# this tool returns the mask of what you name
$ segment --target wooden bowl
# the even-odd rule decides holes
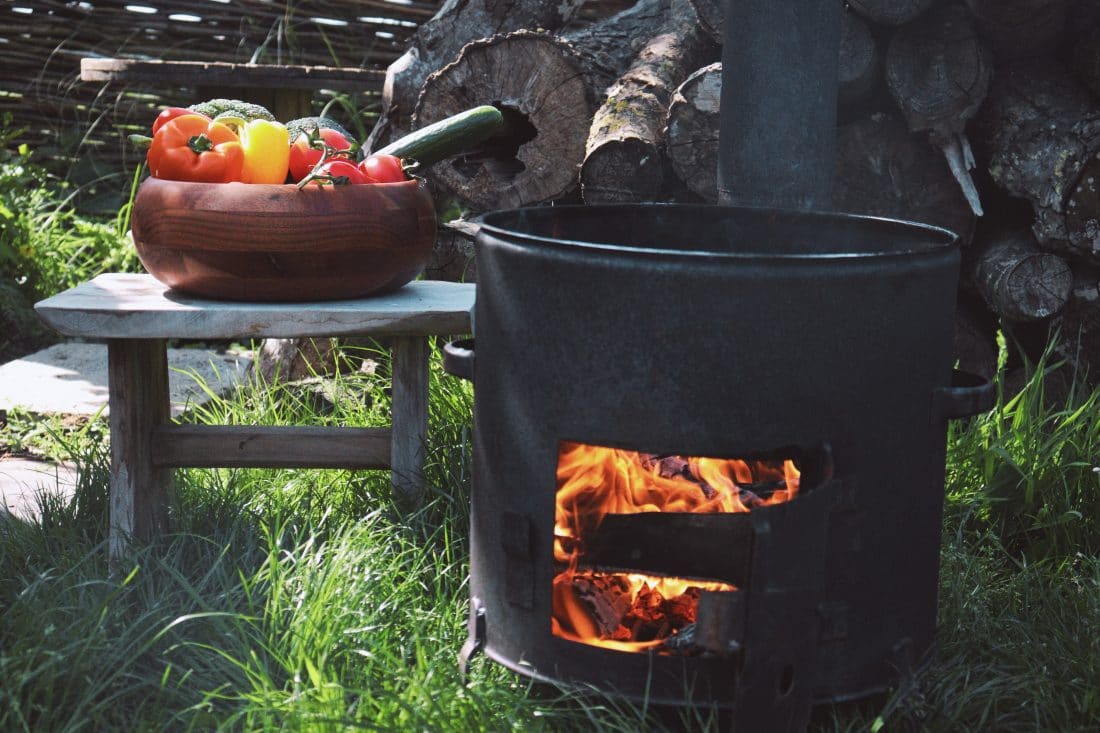
[[[383,184],[331,186],[308,186],[229,183],[224,184],[171,181],[151,177],[142,182],[134,202],[131,225],[138,256],[148,272],[168,287],[190,294],[215,299],[269,301],[300,301],[354,298],[396,290],[416,277],[425,267],[436,237],[436,217],[430,194],[420,181]]]

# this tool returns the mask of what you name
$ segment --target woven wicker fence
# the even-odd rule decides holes
[[[93,56],[127,58],[339,66],[382,70],[405,51],[409,35],[437,10],[437,1],[335,0],[287,0],[283,3],[260,0],[172,0],[168,2],[101,0],[66,2],[43,0],[13,0],[0,11],[0,114],[10,115],[10,127],[21,131],[11,144],[26,143],[41,151],[38,160],[49,160],[72,181],[84,182],[113,176],[115,188],[142,157],[126,142],[126,133],[144,131],[160,106],[189,104],[198,101],[194,87],[151,84],[92,83],[80,81],[80,59]],[[367,126],[381,85],[380,81],[349,96]],[[332,96],[320,89],[313,98],[317,110]]]

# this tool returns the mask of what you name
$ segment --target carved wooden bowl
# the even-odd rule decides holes
[[[422,183],[414,180],[398,183],[333,186],[308,186],[229,183],[224,184],[171,181],[150,177],[141,184],[133,205],[132,228],[138,256],[148,272],[167,286],[185,293],[215,299],[269,301],[299,301],[353,298],[395,290],[415,278],[423,269],[431,254],[436,234],[436,217],[430,194]]]

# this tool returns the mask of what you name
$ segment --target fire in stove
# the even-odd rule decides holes
[[[679,536],[661,536],[676,525],[636,514],[660,514],[667,521],[670,514],[743,514],[759,508],[791,501],[798,495],[801,472],[794,458],[782,456],[746,460],[659,455],[564,441],[559,446],[553,552],[555,565],[551,624],[553,635],[576,642],[627,652],[645,651],[685,654],[710,650],[699,638],[703,633],[696,626],[701,601],[720,603],[737,593],[738,587],[721,576],[722,560],[711,566],[720,569],[708,574],[706,562],[695,563],[690,578],[665,573],[661,556],[674,557],[684,552]],[[729,548],[686,548],[687,553],[709,552],[719,556]],[[667,570],[675,572],[677,563],[672,560]],[[647,572],[630,572],[644,567]]]

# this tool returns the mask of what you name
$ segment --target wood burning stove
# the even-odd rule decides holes
[[[475,311],[476,350],[449,345],[445,366],[475,380],[470,637],[462,658],[477,650],[524,675],[561,684],[581,684],[666,704],[706,703],[730,708],[749,730],[782,730],[803,725],[814,702],[847,700],[885,689],[927,658],[933,645],[947,419],[978,411],[991,396],[989,385],[951,376],[951,336],[959,256],[950,233],[924,225],[845,215],[688,204],[525,208],[485,215],[478,240],[479,281]],[[676,578],[677,590],[658,590],[666,578]]]

